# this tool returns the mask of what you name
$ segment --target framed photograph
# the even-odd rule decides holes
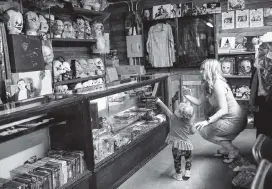
[[[221,64],[221,70],[223,75],[233,75],[235,72],[235,58],[233,57],[223,57],[219,59],[219,60]]]
[[[191,16],[193,11],[193,3],[192,2],[188,2],[186,3],[182,3],[182,16]]]
[[[229,11],[231,12],[223,12],[222,15],[222,27],[223,31],[225,29],[233,29],[234,27],[234,11]]]
[[[181,17],[182,15],[182,13],[181,4],[173,4],[171,5],[170,18],[172,18]]]
[[[249,27],[249,11],[248,9],[246,10],[237,10],[236,13],[236,28],[244,28]]]
[[[165,4],[167,5],[163,5],[153,6],[153,19],[157,20],[160,19],[170,18],[171,4]]]
[[[263,12],[263,8],[258,8],[260,9],[256,9],[250,10],[250,26],[251,28],[256,27],[260,27],[264,26],[263,17],[264,16]]]
[[[235,37],[222,37],[221,42],[221,46],[219,47],[224,48],[229,48],[234,49],[235,47]]]
[[[146,8],[148,9],[143,9],[142,14],[143,21],[147,21],[152,20],[153,10],[152,8]]]
[[[228,0],[228,10],[237,10],[244,9],[245,7],[245,0]]]
[[[12,78],[6,82],[6,86],[7,96],[9,102],[16,102],[38,97],[43,95],[52,94],[53,90],[52,89],[52,77],[51,72],[50,70],[46,70],[44,71],[36,71],[30,72],[16,73],[12,73]]]
[[[238,71],[238,75],[249,76],[252,74],[252,69],[253,61],[254,57],[250,56],[238,56],[237,59],[237,65]]]

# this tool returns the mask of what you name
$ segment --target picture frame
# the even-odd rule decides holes
[[[234,75],[235,73],[235,58],[233,57],[223,57],[219,59],[219,61],[221,64],[221,69],[222,73],[224,76],[227,75]]]
[[[161,5],[153,6],[153,19],[156,20],[170,18],[171,6],[171,4],[164,4],[166,5]]]
[[[183,5],[179,4],[172,4],[171,7],[170,14],[170,18],[177,18],[182,16],[182,7],[181,6]]]
[[[182,3],[182,16],[192,16],[193,10],[193,3],[191,2],[184,2],[186,3]]]
[[[144,8],[146,9],[142,9],[142,17],[143,21],[149,21],[153,19],[153,8]]]

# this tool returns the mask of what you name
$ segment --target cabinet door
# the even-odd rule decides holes
[[[201,82],[200,75],[182,75],[182,86],[185,86],[191,89],[192,89],[192,96],[199,98],[201,94]],[[204,111],[202,107],[203,106],[194,106],[194,108],[196,115],[196,119],[204,119]]]

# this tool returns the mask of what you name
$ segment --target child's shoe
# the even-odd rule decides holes
[[[179,181],[182,181],[183,180],[182,176],[183,178],[182,174],[176,173],[173,175],[173,179],[174,178]]]
[[[191,171],[189,170],[185,170],[185,174],[182,178],[184,179],[182,180],[188,180],[191,176]]]

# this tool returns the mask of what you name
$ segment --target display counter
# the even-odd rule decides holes
[[[165,140],[169,130],[169,123],[166,117],[157,106],[155,102],[157,96],[164,102],[167,94],[166,83],[167,76],[154,76],[150,77],[138,77],[136,82],[133,82],[109,87],[102,91],[83,95],[89,99],[90,103],[91,129],[92,129],[94,166],[92,188],[105,189],[116,188],[154,156],[165,146]]]

